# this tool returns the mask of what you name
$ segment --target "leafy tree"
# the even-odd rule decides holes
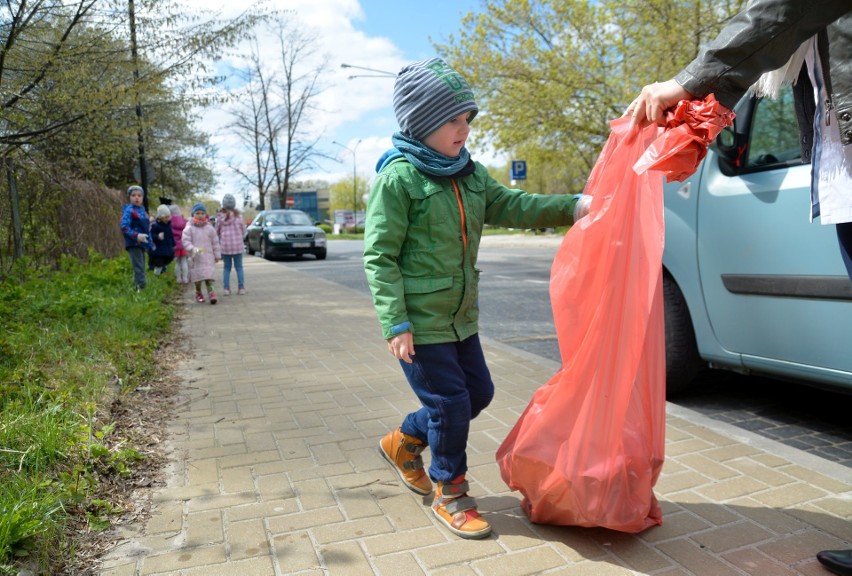
[[[108,39],[108,33],[84,35],[78,34],[98,15],[96,0],[82,0],[75,2],[63,2],[59,0],[45,0],[37,2],[15,1],[5,3],[5,14],[0,15],[0,38],[5,38],[0,53],[0,144],[0,156],[7,156],[12,148],[36,143],[127,94],[129,81],[118,87],[108,81],[88,88],[71,71],[83,60],[93,66],[111,70],[122,61],[113,50],[114,44],[108,41],[102,47],[97,40]]]
[[[0,201],[12,206],[0,223],[0,268],[22,256],[69,253],[67,237],[55,214],[70,214],[69,204],[96,200],[106,207],[111,200],[99,184],[123,189],[132,178],[138,158],[138,133],[149,143],[147,157],[160,172],[159,184],[162,193],[179,199],[212,187],[215,178],[207,163],[211,151],[205,134],[194,128],[193,108],[214,102],[206,89],[222,81],[211,66],[222,53],[264,16],[252,9],[227,23],[182,12],[186,8],[175,0],[136,0],[138,29],[136,59],[128,38],[128,4],[119,0],[10,0],[0,5],[0,155],[3,177],[0,181]],[[101,218],[96,222],[74,221],[79,228],[102,223]],[[137,107],[144,112],[139,119]],[[82,211],[84,216],[96,210]]]
[[[81,153],[70,170],[87,172],[86,162],[103,167],[102,157],[118,158],[134,148],[130,129],[137,128],[133,110],[138,95],[147,113],[155,117],[141,126],[144,131],[163,127],[180,115],[184,129],[190,125],[189,106],[211,103],[207,89],[221,81],[211,64],[264,16],[253,9],[226,23],[185,13],[185,7],[173,0],[144,0],[136,2],[140,58],[134,63],[128,41],[128,10],[126,2],[87,0],[13,0],[0,6],[0,92],[0,158],[18,152],[34,153],[42,143],[84,121],[90,122],[80,135],[100,135],[83,142],[68,136],[65,141],[48,144],[54,158],[59,151]],[[125,162],[121,173],[111,175],[114,180],[125,183],[132,178],[132,162]],[[160,104],[160,108],[144,106],[148,96]],[[205,143],[196,133],[191,140],[203,147]],[[113,150],[93,150],[100,142]],[[155,118],[159,110],[169,110],[164,118]]]
[[[528,162],[528,173],[542,184],[541,192],[580,192],[609,131],[608,122],[619,116],[645,83],[670,78],[695,55],[701,44],[712,38],[727,18],[745,5],[745,0],[538,0],[490,0],[480,13],[464,16],[458,37],[451,35],[446,44],[436,46],[440,54],[453,64],[473,87],[482,111],[475,121],[478,130],[473,137],[487,140],[494,146]]]
[[[91,112],[49,137],[28,147],[28,154],[42,163],[49,163],[53,168],[77,179],[104,183],[114,188],[123,189],[133,175],[137,160],[137,133],[136,118],[131,109],[131,102],[127,99],[122,105]],[[207,135],[194,127],[192,112],[188,103],[176,99],[161,77],[158,84],[151,80],[146,91],[145,137],[148,161],[156,176],[154,181],[162,196],[169,196],[181,200],[189,197],[200,188],[212,187],[214,182],[213,174],[206,161],[210,153]],[[114,66],[109,77],[105,68],[81,60],[69,74],[84,84],[119,84],[127,73]],[[56,99],[48,95],[33,105],[40,107],[38,114],[46,116],[61,106],[69,106],[58,91]],[[116,54],[127,50],[121,42],[104,38],[102,42],[112,41]],[[82,30],[85,35],[92,30]]]
[[[329,209],[332,215],[335,210],[343,210],[352,211],[354,205],[359,213],[365,210],[364,195],[369,191],[369,184],[366,178],[358,176],[355,180],[355,185],[353,189],[353,180],[351,177],[340,180],[332,184],[329,188]]]

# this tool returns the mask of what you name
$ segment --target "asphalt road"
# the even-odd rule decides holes
[[[726,371],[707,371],[696,380],[693,390],[669,401],[716,419],[759,434],[832,461],[852,466],[852,395],[839,394],[776,379],[744,376]],[[484,239],[478,263],[482,272],[480,282],[480,332],[484,336],[554,361],[560,361],[548,290],[551,263],[558,247],[558,239],[528,237],[521,241],[505,239],[490,241]],[[357,240],[331,240],[326,261],[317,261],[311,258],[282,260],[284,264],[369,295],[361,260],[362,242]]]

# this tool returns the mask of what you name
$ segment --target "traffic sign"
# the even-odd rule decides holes
[[[289,195],[286,199],[286,206],[290,208],[291,208],[296,205],[295,204],[295,197]]]
[[[511,168],[510,175],[511,180],[524,180],[527,178],[526,173],[526,161],[522,160],[513,160],[511,164]]]

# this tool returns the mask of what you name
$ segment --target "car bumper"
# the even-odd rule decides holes
[[[320,254],[326,252],[326,242],[319,243],[314,241],[289,242],[277,242],[269,241],[266,246],[266,250],[269,254],[278,255]]]

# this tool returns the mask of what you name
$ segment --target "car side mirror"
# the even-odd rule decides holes
[[[720,169],[723,174],[730,176],[735,174],[742,168],[747,146],[747,136],[736,131],[736,120],[735,124],[731,127],[724,128],[718,135],[715,142],[715,148],[718,154]]]

